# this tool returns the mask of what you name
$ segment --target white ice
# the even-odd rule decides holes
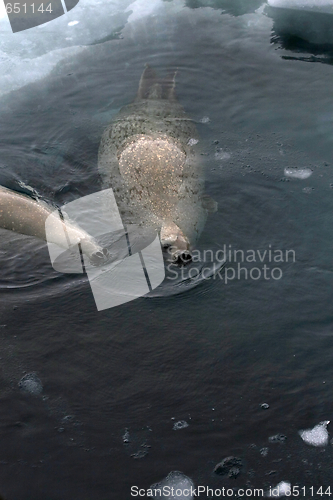
[[[0,0],[0,97],[12,91],[43,78],[49,74],[59,62],[75,57],[84,50],[90,50],[89,45],[109,36],[123,26],[136,23],[148,16],[154,15],[158,12],[169,11],[176,12],[180,10],[181,0],[175,0],[171,3],[160,0],[153,0],[148,2],[144,0],[115,0],[108,2],[101,0],[81,0],[73,9],[50,22],[13,34],[5,9],[4,2]]]
[[[273,497],[275,498],[285,496],[290,496],[291,487],[291,483],[282,481],[276,486],[271,488],[266,494],[267,497]]]
[[[4,3],[2,2],[0,2],[0,19],[5,18],[7,16]]]
[[[304,430],[299,432],[300,435],[304,442],[310,445],[315,446],[324,446],[328,443],[329,435],[327,430],[327,426],[331,421],[322,421],[312,429]]]
[[[316,11],[333,14],[333,0],[268,0],[268,4],[273,7],[289,9],[297,9],[309,11]]]
[[[284,171],[284,175],[287,177],[301,179],[305,179],[309,178],[312,174],[313,173],[311,169],[307,168],[285,168]]]
[[[33,373],[26,374],[20,381],[18,385],[19,385],[20,389],[31,394],[36,395],[42,393],[43,389],[42,383],[35,372],[31,372]]]
[[[129,19],[130,22],[152,14],[154,13],[155,9],[162,6],[162,0],[150,0],[148,3],[147,0],[136,0],[129,5],[126,11],[131,13]]]
[[[227,152],[221,149],[215,152],[215,159],[218,161],[227,160],[231,158],[231,155]]]
[[[173,426],[173,430],[178,430],[183,429],[189,426],[189,425],[186,421],[182,420],[180,421],[175,422]]]
[[[152,496],[153,498],[185,500],[193,500],[193,495],[189,494],[194,485],[193,481],[183,473],[178,471],[173,471],[168,474],[168,476],[160,482],[152,485],[150,488],[153,494]],[[173,489],[173,495],[172,492],[172,487]]]

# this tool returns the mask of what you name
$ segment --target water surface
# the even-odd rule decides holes
[[[317,449],[305,444],[297,432],[332,418],[332,224],[332,167],[333,117],[330,64],[310,64],[300,60],[300,54],[271,41],[273,22],[257,1],[235,10],[225,9],[224,2],[202,4],[161,2],[146,17],[132,14],[118,38],[103,41],[96,27],[95,42],[55,66],[46,76],[3,96],[0,117],[1,139],[0,182],[9,188],[27,192],[31,186],[48,202],[60,205],[101,189],[97,168],[97,152],[102,131],[119,109],[133,100],[145,62],[164,75],[178,67],[177,96],[190,116],[197,122],[209,194],[219,203],[219,211],[209,218],[199,243],[199,250],[239,249],[244,251],[293,250],[295,258],[274,265],[267,260],[243,263],[250,273],[251,267],[280,267],[282,279],[245,279],[245,270],[239,279],[225,280],[225,270],[198,284],[166,281],[151,295],[103,312],[97,312],[86,276],[57,274],[50,265],[46,244],[27,237],[1,230],[1,321],[1,493],[9,500],[48,500],[129,498],[131,484],[147,488],[174,470],[181,470],[198,485],[268,488],[282,481],[309,486],[330,485],[332,445]],[[242,458],[242,472],[236,480],[212,474],[215,464],[230,454]],[[35,372],[43,385],[42,394],[30,395],[17,385],[25,374]],[[312,175],[305,179],[285,176],[285,169],[311,169]],[[270,442],[268,438],[279,433],[288,437],[284,442]],[[189,426],[173,431],[174,423],[184,419]],[[225,264],[237,272],[238,261]],[[122,442],[127,428],[130,443]],[[269,448],[265,458],[260,450]]]

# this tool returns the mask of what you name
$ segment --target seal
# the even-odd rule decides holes
[[[146,65],[140,80],[137,96],[134,102],[122,108],[114,120],[105,130],[101,139],[98,155],[98,168],[101,175],[104,189],[112,187],[123,223],[156,230],[159,234],[163,247],[169,250],[172,260],[182,262],[191,261],[191,250],[198,240],[206,221],[208,213],[217,211],[217,204],[208,196],[204,194],[204,173],[196,146],[199,140],[195,124],[186,114],[175,95],[175,78],[177,72],[164,79],[158,78],[154,70]],[[0,227],[46,240],[45,222],[48,218],[48,234],[47,241],[64,248],[69,241],[73,244],[81,243],[82,252],[87,255],[93,264],[102,264],[110,258],[107,250],[98,245],[94,238],[72,221],[65,220],[58,216],[56,210],[43,202],[0,186]],[[68,237],[65,242],[64,231]]]
[[[197,241],[204,227],[208,212],[217,211],[217,204],[204,193],[204,174],[196,147],[199,140],[195,124],[186,114],[175,95],[175,81],[176,73],[164,79],[158,78],[155,72],[150,66],[146,65],[140,80],[137,96],[133,102],[120,110],[113,121],[104,131],[100,144],[98,156],[98,168],[101,175],[104,189],[112,186],[124,224],[137,224],[152,227],[159,232],[162,245],[169,250],[173,260],[184,262],[191,259],[191,250]]]
[[[47,241],[67,249],[69,240],[74,244],[80,243],[82,251],[90,260],[93,264],[98,264],[104,261],[107,257],[107,251],[97,244],[94,238],[87,234],[84,230],[74,223],[63,219],[55,214],[55,208],[49,206],[44,202],[35,200],[25,195],[10,190],[4,187],[0,186],[0,227],[6,229],[19,233],[39,238],[40,239],[46,241],[46,236],[45,223],[47,218],[50,230]],[[64,233],[68,235],[67,240],[64,240]]]

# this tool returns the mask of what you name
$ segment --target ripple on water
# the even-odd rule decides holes
[[[218,281],[223,275],[223,269],[225,265],[225,262],[213,262],[192,262],[184,266],[171,263],[166,263],[166,276],[162,284],[147,295],[149,297],[163,297],[181,294],[197,287],[206,282],[211,283],[212,280]]]

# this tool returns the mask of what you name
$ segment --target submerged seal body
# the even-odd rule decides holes
[[[204,226],[208,212],[216,210],[216,204],[204,194],[204,173],[194,146],[198,141],[198,134],[194,123],[187,115],[175,96],[175,75],[164,80],[158,79],[154,71],[147,64],[140,80],[138,93],[134,102],[122,108],[114,120],[104,131],[99,148],[98,167],[103,180],[103,186],[113,188],[119,209],[125,224],[138,224],[152,227],[160,232],[161,243],[165,247],[171,247],[174,261],[181,255],[183,259],[190,258],[190,249],[196,242]]]
[[[98,157],[98,167],[103,180],[103,188],[112,187],[122,218],[123,223],[152,228],[160,233],[161,244],[165,247],[171,247],[172,260],[186,260],[191,258],[190,249],[196,243],[203,228],[209,211],[216,211],[216,203],[204,194],[204,174],[194,145],[199,141],[195,125],[175,98],[175,75],[164,80],[158,79],[154,71],[147,64],[140,80],[138,93],[134,102],[120,110],[113,123],[106,128],[101,139]],[[0,227],[46,240],[45,224],[48,219],[48,242],[67,248],[64,236],[65,232],[72,245],[80,243],[82,251],[93,263],[100,264],[109,258],[107,250],[98,245],[97,241],[74,222],[58,217],[56,208],[0,186]]]

